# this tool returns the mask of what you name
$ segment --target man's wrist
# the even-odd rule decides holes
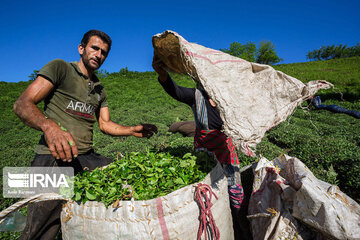
[[[162,74],[159,74],[159,79],[158,77],[159,81],[164,82],[168,79],[169,75],[166,71]]]
[[[50,129],[55,126],[57,126],[57,124],[52,120],[45,117],[45,118],[42,122],[40,127],[42,131],[43,133],[44,131],[44,133]]]

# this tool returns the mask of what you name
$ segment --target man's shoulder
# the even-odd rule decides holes
[[[71,67],[71,63],[68,62],[62,59],[54,59],[47,63],[44,67],[46,69],[50,68],[51,70],[51,68],[62,69],[70,68]]]
[[[47,64],[53,63],[52,64],[66,65],[70,65],[70,63],[62,59],[54,59],[52,60]]]
[[[59,85],[62,80],[65,79],[67,75],[73,71],[75,71],[71,64],[62,59],[54,59],[41,68],[38,74],[39,76],[43,76],[44,77],[50,81],[55,85]]]

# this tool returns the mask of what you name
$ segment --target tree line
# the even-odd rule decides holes
[[[306,55],[307,59],[312,60],[325,60],[341,58],[345,58],[349,57],[360,56],[360,43],[355,44],[357,45],[351,47],[347,47],[347,45],[344,45],[340,44],[336,46],[335,45],[327,46],[323,46],[318,49],[313,50],[308,52]]]
[[[258,49],[255,43],[251,42],[247,42],[246,44],[242,44],[238,42],[234,42],[230,44],[230,48],[228,49],[220,49],[220,51],[227,53],[236,57],[238,57],[246,60],[251,62],[255,62],[263,64],[274,64],[279,62],[283,60],[282,58],[278,57],[277,53],[276,53],[274,44],[270,41],[260,41]]]
[[[221,51],[240,58],[244,59],[248,61],[253,62],[264,64],[275,64],[283,60],[282,58],[278,57],[273,44],[271,41],[264,41],[260,42],[258,49],[256,44],[252,42],[247,42],[246,44],[242,44],[236,41],[231,43],[229,48],[221,49],[219,50]],[[310,60],[325,60],[358,56],[360,56],[360,43],[357,43],[355,46],[349,47],[343,44],[327,46],[323,46],[318,49],[310,51],[306,54],[306,58]]]

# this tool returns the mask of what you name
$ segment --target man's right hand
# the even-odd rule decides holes
[[[49,149],[51,153],[56,159],[60,159],[65,162],[71,162],[73,158],[76,158],[78,154],[77,146],[71,134],[64,129],[64,130],[53,121],[48,118],[48,123],[43,129],[45,139],[48,145]]]
[[[64,131],[52,120],[46,118],[45,116],[36,105],[52,92],[54,86],[51,81],[42,76],[38,76],[35,81],[30,84],[17,100],[14,105],[14,113],[27,125],[44,133],[45,139],[53,156],[57,159],[61,159],[64,161],[71,161],[73,157],[77,157],[78,154],[78,150],[74,140],[70,133]]]

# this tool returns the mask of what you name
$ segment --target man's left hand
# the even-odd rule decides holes
[[[144,137],[148,138],[148,139],[154,135],[154,133],[157,134],[158,132],[158,130],[156,126],[152,124],[142,124],[137,126],[136,126],[134,130],[134,136],[139,137]]]

